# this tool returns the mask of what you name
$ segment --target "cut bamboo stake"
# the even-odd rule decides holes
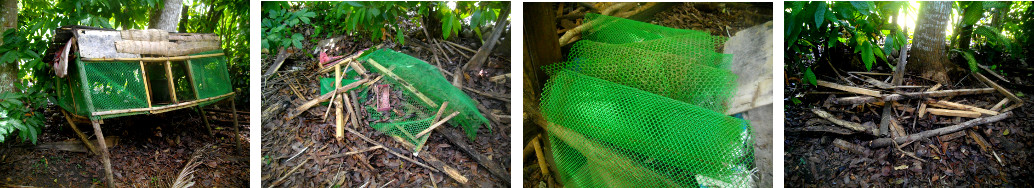
[[[324,73],[329,72],[335,68],[331,68],[333,67],[338,67],[343,63],[349,64],[352,63],[360,56],[370,49],[368,48],[369,49],[362,50],[355,53],[347,57],[341,59],[335,62],[324,67],[318,72],[320,73]],[[380,44],[373,48],[382,48],[384,44]],[[362,74],[366,73],[361,71],[361,75]],[[354,70],[357,67],[353,67]],[[357,72],[360,72],[358,69],[357,70]]]
[[[396,80],[405,88],[415,95],[419,99],[430,107],[438,107],[439,105],[435,103],[429,98],[425,95],[420,92],[411,84],[381,65],[373,59],[369,59],[368,62],[376,69],[380,71],[384,74]]]
[[[875,135],[879,133],[870,128],[865,127],[859,123],[851,122],[835,118],[833,115],[825,111],[813,107],[812,112],[821,117],[833,123],[855,131],[863,133]]]
[[[431,155],[421,155],[420,158],[424,159],[430,165],[441,169],[441,171],[461,184],[468,184],[468,179],[464,176],[456,169],[450,166]]]
[[[343,104],[340,101],[342,100],[331,100],[335,103],[338,103],[337,108],[335,108],[336,117],[336,121],[335,138],[339,141],[343,141],[344,132],[343,128],[344,124],[343,110],[342,109]],[[342,73],[341,68],[338,64],[334,66],[335,74],[334,82],[335,90],[340,88],[341,82],[341,77]],[[342,94],[338,94],[334,96],[343,95]],[[335,98],[333,96],[330,98]]]
[[[980,149],[986,153],[991,151],[991,147],[989,143],[987,142],[985,138],[974,131],[972,130],[967,130],[966,132],[971,139],[980,146]]]
[[[539,139],[537,139],[531,141],[535,152],[541,173],[544,177],[548,177],[549,172],[541,146]]]
[[[926,103],[920,103],[919,108],[918,116],[919,118],[923,118],[925,115],[927,107]],[[942,85],[939,83],[926,90],[927,92],[931,91],[935,91],[941,87]]]
[[[860,94],[872,96],[879,97],[881,96],[879,91],[872,90],[863,88],[842,85],[830,82],[820,80],[816,82],[818,85],[844,91]]]
[[[368,79],[364,79],[357,81],[341,87],[333,91],[320,96],[307,102],[296,108],[294,112],[287,117],[287,120],[291,120],[295,117],[301,114],[301,113],[318,104],[321,102],[328,100],[334,95],[344,92],[364,83],[368,81]]]
[[[998,112],[985,109],[973,106],[958,103],[940,100],[934,101],[936,100],[928,100],[927,103],[934,103],[952,108],[958,109],[961,110],[965,110],[978,112],[982,114],[992,115],[996,115],[999,114]]]
[[[929,137],[947,134],[955,132],[978,125],[1000,121],[1012,115],[1012,112],[1006,112],[998,115],[975,119],[951,126],[922,132],[902,137],[890,138],[882,138],[871,141],[870,140],[869,147],[882,147],[891,145],[894,143],[901,143],[910,142]]]
[[[115,187],[115,184],[113,176],[113,170],[111,164],[110,156],[107,145],[104,141],[105,139],[101,130],[99,121],[91,121],[92,124],[96,138],[97,138],[100,151],[102,158],[102,163],[105,171],[105,175],[109,187]]]
[[[420,137],[424,135],[429,133],[436,128],[442,125],[449,120],[455,116],[459,114],[459,112],[453,112],[453,113],[443,118],[442,119],[442,120],[435,123],[428,128],[422,131],[416,135],[416,137]]]
[[[930,114],[934,115],[947,116],[960,117],[977,118],[981,116],[982,115],[978,112],[971,111],[957,110],[953,110],[934,108],[928,108],[927,110]]]
[[[344,94],[341,94],[344,99],[345,104],[340,107],[344,107],[347,109],[347,113],[349,114],[347,118],[350,118],[350,124],[353,128],[357,127],[357,125],[356,110],[354,110],[354,106],[352,102],[352,97],[343,93]]]
[[[973,73],[974,77],[975,77],[979,80],[992,87],[996,90],[1001,93],[1014,102],[1018,104],[1020,104],[1024,103],[1024,101],[1003,87],[990,80],[981,74],[979,73]]]

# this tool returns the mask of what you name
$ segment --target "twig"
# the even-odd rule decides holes
[[[372,146],[374,147],[370,147],[360,150],[356,151],[352,151],[340,154],[338,154],[327,156],[328,159],[332,159],[335,158],[348,156],[371,151],[379,149],[383,149],[385,147],[379,146]]]
[[[842,85],[830,82],[819,80],[817,82],[818,85],[844,91],[860,94],[879,97],[881,92],[877,91],[863,88]]]
[[[465,50],[472,53],[477,53],[477,51],[471,49],[455,43],[448,41],[443,41],[443,42],[453,46],[457,48]]]
[[[331,92],[324,94],[317,98],[309,101],[296,108],[293,113],[288,116],[286,120],[291,120],[295,117],[299,115],[303,112],[316,105],[333,97],[332,96],[346,91],[356,87],[362,84],[367,82],[369,80],[364,78],[364,79],[357,81],[341,87]]]
[[[851,122],[835,118],[833,115],[825,111],[813,107],[812,112],[821,117],[833,123],[858,132],[869,134],[874,134],[875,131],[870,128],[865,127],[859,123]]]
[[[836,104],[855,104],[876,102],[885,101],[896,101],[914,98],[946,97],[951,96],[969,95],[980,94],[985,94],[994,92],[995,88],[982,88],[980,89],[969,89],[947,90],[923,92],[914,92],[898,94],[885,94],[878,97],[866,96],[861,96],[837,98],[835,101]]]
[[[309,161],[310,161],[311,158],[306,158],[303,162],[297,165],[289,171],[276,181],[271,184],[270,187],[274,187],[278,185],[283,182],[286,178],[292,174],[301,167]]]
[[[464,86],[463,89],[467,90],[486,97],[503,101],[508,102],[510,102],[510,99],[508,97],[500,96],[496,94],[487,93],[476,90],[475,89]]]
[[[400,158],[404,159],[408,161],[435,172],[440,172],[440,170],[429,166],[414,159],[410,158],[405,155],[400,154],[389,148],[384,146],[381,144],[361,134],[357,131],[349,127],[345,127],[345,130],[359,137],[363,140],[376,146],[384,147],[386,151]]]

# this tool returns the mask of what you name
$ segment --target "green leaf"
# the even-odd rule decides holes
[[[404,37],[403,30],[402,28],[398,28],[397,30],[396,28],[397,34],[397,39],[399,43],[399,44],[404,45]]]
[[[886,57],[882,50],[877,45],[870,43],[870,45],[873,49],[871,50],[873,51],[875,56],[878,57],[884,61],[887,61]]]
[[[868,46],[868,43],[864,43],[866,44],[862,47],[862,59],[867,71],[871,71],[872,65],[874,64],[875,58],[874,60],[874,55],[871,47]]]
[[[801,101],[796,97],[792,97],[791,100],[794,104],[795,105],[799,105],[803,102]]]
[[[963,24],[966,25],[973,25],[983,17],[984,10],[982,6],[983,4],[984,3],[975,2],[971,2],[973,3],[969,3],[969,5],[964,11]]]
[[[817,80],[816,75],[815,75],[810,67],[809,67],[805,70],[804,75],[804,80],[808,83],[812,85],[817,86]]]
[[[817,3],[817,7],[815,11],[814,18],[816,27],[821,27],[823,20],[825,19],[825,15],[827,7],[825,2],[824,1],[820,1],[818,2]]]
[[[850,3],[853,5],[858,12],[864,15],[869,15],[872,10],[871,4],[874,2],[862,1],[851,1]]]
[[[16,51],[9,51],[2,56],[0,56],[0,64],[4,64],[8,63],[13,62],[19,58],[18,52]]]
[[[442,29],[443,39],[447,40],[449,36],[452,32],[451,33],[453,26],[453,20],[455,19],[451,14],[447,16],[447,18],[448,20],[443,22],[442,27],[444,28]]]
[[[885,38],[884,44],[883,51],[888,54],[892,52],[897,45],[895,44],[894,35],[887,35]]]

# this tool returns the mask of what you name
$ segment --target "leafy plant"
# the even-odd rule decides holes
[[[7,136],[17,131],[20,138],[24,141],[31,141],[34,145],[44,123],[44,116],[40,113],[36,113],[35,110],[40,108],[31,108],[31,106],[39,106],[39,101],[30,101],[33,99],[22,94],[10,92],[2,92],[0,95],[0,142],[4,142]]]
[[[315,12],[310,12],[305,8],[295,11],[291,11],[281,6],[268,6],[274,8],[264,9],[265,13],[262,15],[267,16],[262,19],[263,36],[262,43],[262,48],[271,48],[288,47],[303,48],[301,43],[304,39],[303,34],[292,32],[292,28],[300,23],[311,24],[310,18],[317,16]]]

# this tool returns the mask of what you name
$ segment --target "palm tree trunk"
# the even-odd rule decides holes
[[[946,28],[952,7],[951,2],[943,1],[937,2],[922,2],[916,28],[914,31],[912,52],[909,53],[907,69],[914,72],[919,72],[922,77],[944,84],[951,83],[950,75],[961,70],[958,66],[950,62],[946,54],[946,48],[947,44],[945,40]]]

